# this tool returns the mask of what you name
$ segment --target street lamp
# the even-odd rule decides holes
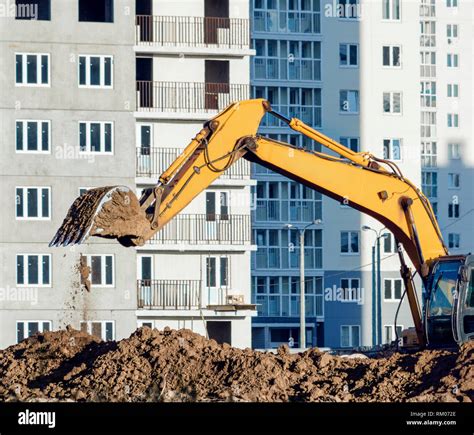
[[[305,350],[306,346],[306,336],[305,331],[306,327],[305,322],[305,267],[304,260],[305,239],[304,241],[305,232],[310,226],[314,225],[318,225],[322,223],[322,219],[317,219],[302,228],[297,228],[292,225],[294,224],[286,224],[285,227],[289,229],[295,229],[299,231],[300,247],[300,348]]]
[[[386,229],[385,227],[377,231],[369,226],[363,224],[362,229],[364,231],[373,231],[376,235],[376,240],[372,248],[372,344],[375,345],[380,341],[381,342],[382,333],[381,322],[382,322],[381,315],[381,270],[380,265],[381,261],[380,250],[380,240],[382,231]],[[375,261],[377,262],[377,275],[375,271]],[[375,248],[377,252],[377,259],[375,260]]]

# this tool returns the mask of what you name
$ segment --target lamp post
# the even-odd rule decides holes
[[[322,223],[322,219],[317,219],[302,228],[296,228],[299,232],[300,250],[300,346],[301,350],[306,348],[306,336],[305,332],[306,328],[305,319],[305,263],[304,253],[305,245],[305,232],[310,226],[314,225],[318,225]],[[295,228],[290,224],[284,226],[289,229]]]
[[[361,227],[363,231],[373,231],[376,235],[376,239],[374,244],[372,247],[372,344],[376,345],[382,342],[382,328],[381,324],[382,322],[381,309],[382,311],[381,302],[381,269],[380,265],[381,261],[380,248],[380,239],[382,236],[382,231],[385,230],[385,227],[377,231],[369,226],[365,225]],[[375,260],[377,265],[375,271]],[[376,252],[376,261],[375,258],[375,250]]]

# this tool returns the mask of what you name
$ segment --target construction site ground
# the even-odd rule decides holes
[[[140,328],[127,339],[105,342],[69,327],[65,330],[38,334],[0,352],[0,401],[65,401],[192,402],[196,401],[215,402],[355,402],[471,402],[474,398],[474,343],[466,343],[458,351],[440,350],[427,350],[414,353],[388,352],[377,357],[335,356],[314,348],[298,354],[291,354],[286,346],[280,347],[276,353],[233,348],[226,344],[221,345],[189,330],[180,330]]]

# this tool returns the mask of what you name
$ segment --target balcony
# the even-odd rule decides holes
[[[217,245],[221,244],[230,245],[237,245],[250,244],[251,238],[251,221],[249,215],[226,214],[217,215],[217,214],[208,215],[204,214],[182,214],[177,216],[167,224],[147,242],[147,245],[172,244],[179,246],[180,244],[201,245]]]
[[[255,32],[270,32],[292,34],[292,33],[315,34],[320,34],[321,30],[320,19],[320,11],[310,12],[276,10],[260,11],[254,10],[254,22],[253,26]]]
[[[141,112],[161,112],[178,114],[181,113],[188,113],[203,112],[208,113],[222,110],[232,103],[242,100],[249,99],[250,85],[244,84],[182,82],[137,81],[137,110]]]
[[[146,308],[150,309],[185,310],[197,309],[201,308],[202,298],[202,286],[200,280],[153,280],[137,280],[138,309],[142,309]]]
[[[228,288],[212,287],[214,288],[206,287],[201,280],[183,280],[139,279],[137,282],[137,305],[138,309],[158,310],[189,310],[212,309],[220,311],[247,309],[255,310],[256,307],[243,303],[242,297],[230,296]],[[238,303],[235,299],[241,299]]]
[[[146,46],[179,48],[183,47],[206,48],[249,49],[250,45],[250,27],[248,19],[240,18],[202,17],[138,15],[136,19],[136,44],[142,47]]]
[[[257,199],[254,217],[256,222],[311,222],[317,219],[322,219],[322,201],[304,200],[291,200],[269,199]]]
[[[252,269],[292,269],[299,270],[300,260],[300,251],[299,247],[287,248],[289,247],[265,247],[259,246],[256,252],[252,252]],[[317,247],[305,246],[305,270],[309,271],[322,268],[323,255],[322,251],[322,247]]]
[[[136,152],[136,177],[158,178],[184,150],[180,148],[164,148],[142,147],[137,147]],[[226,171],[221,176],[222,179],[237,180],[242,180],[250,177],[250,163],[243,159],[239,159]]]

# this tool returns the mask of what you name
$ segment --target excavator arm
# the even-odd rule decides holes
[[[181,154],[161,176],[155,187],[144,191],[139,201],[128,187],[120,186],[91,189],[76,200],[50,245],[55,246],[81,242],[91,235],[118,239],[125,246],[142,245],[171,220],[239,158],[246,158],[373,217],[391,231],[402,246],[422,278],[428,276],[433,262],[448,253],[429,201],[416,186],[406,179],[396,165],[389,160],[379,159],[367,152],[357,153],[338,143],[295,118],[289,119],[273,111],[266,100],[256,99],[235,103],[207,123]],[[293,129],[321,144],[332,152],[324,153],[304,149],[256,135],[261,120],[266,113],[277,117]],[[424,342],[423,327],[411,273],[399,248],[401,271],[420,343]]]

